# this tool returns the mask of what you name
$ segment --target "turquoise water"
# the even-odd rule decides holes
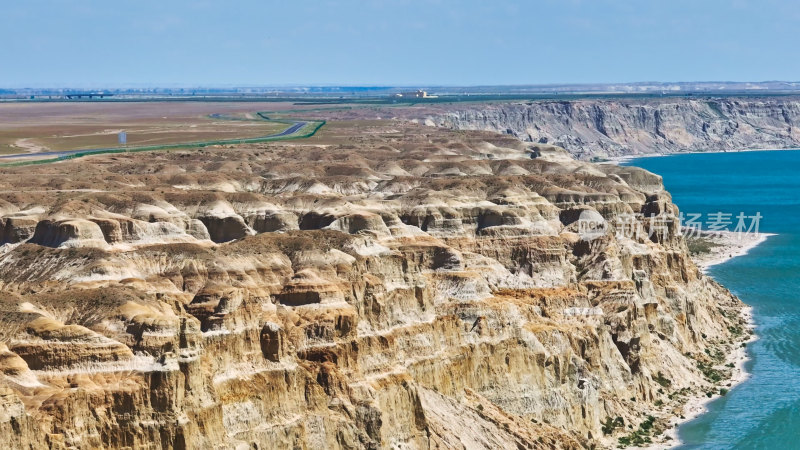
[[[758,231],[778,234],[744,256],[711,268],[708,273],[753,307],[759,340],[749,345],[748,352],[751,359],[745,367],[751,374],[749,379],[709,405],[709,412],[680,427],[679,436],[684,443],[683,449],[800,449],[800,175],[800,151],[788,151],[694,154],[638,159],[628,163],[662,175],[667,188],[682,211],[706,214],[719,211],[733,214],[762,215]]]

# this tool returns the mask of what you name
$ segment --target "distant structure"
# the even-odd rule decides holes
[[[429,95],[425,90],[416,90],[418,91],[413,91],[397,93],[393,94],[392,97],[397,98],[425,98],[427,99],[436,98],[439,96]]]
[[[118,143],[121,145],[126,145],[127,143],[127,133],[124,131],[122,131],[118,133]]]

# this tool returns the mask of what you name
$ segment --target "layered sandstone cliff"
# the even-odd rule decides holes
[[[676,210],[658,177],[642,170],[577,162],[559,148],[527,145],[508,137],[387,122],[357,127],[336,123],[309,143],[98,157],[41,167],[4,170],[0,180],[0,442],[10,448],[610,448],[650,419],[652,439],[689,396],[709,393],[728,370],[719,359],[742,340],[741,302],[696,269],[675,226],[658,227],[647,216]],[[632,236],[615,233],[615,220],[633,213],[645,233]],[[586,214],[609,225],[601,234],[581,235],[577,219]]]
[[[519,103],[480,104],[428,111],[422,115],[430,123],[451,128],[467,130],[489,130],[513,135],[524,141],[552,144],[562,146],[581,159],[632,155],[657,152],[664,153],[687,151],[738,151],[748,149],[783,149],[800,147],[800,101],[796,97],[740,98],[686,98],[550,101]]]

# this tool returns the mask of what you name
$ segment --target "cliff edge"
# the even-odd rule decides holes
[[[144,154],[94,156],[78,161],[0,171],[0,443],[9,448],[587,448],[655,442],[688,398],[714,392],[730,372],[723,359],[746,338],[741,302],[696,268],[675,225],[659,225],[651,216],[678,212],[657,175],[635,168],[596,165],[575,160],[558,147],[526,144],[512,137],[483,132],[457,132],[394,121],[344,122],[332,124],[310,141]],[[628,236],[616,224],[630,216],[643,232]],[[588,216],[597,226],[587,235],[580,222]]]
[[[800,99],[793,97],[724,97],[720,98],[687,98],[547,101],[465,105],[455,105],[451,108],[432,109],[421,115],[430,124],[464,130],[488,130],[512,135],[526,142],[553,144],[567,149],[579,159],[605,158],[654,153],[670,153],[686,151],[738,151],[750,149],[783,149],[800,147]]]

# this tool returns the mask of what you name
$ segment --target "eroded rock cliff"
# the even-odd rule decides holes
[[[741,341],[740,301],[696,269],[675,226],[657,229],[647,216],[636,220],[646,232],[635,236],[617,235],[613,226],[591,238],[577,232],[582,213],[611,225],[624,214],[676,212],[658,176],[636,169],[577,162],[559,148],[527,145],[511,137],[478,132],[454,132],[393,122],[334,124],[310,142],[168,153],[104,156],[47,166],[4,170],[0,182],[0,440],[8,448],[580,448],[611,446],[653,415],[658,430],[690,395],[701,395],[727,374],[720,357]]]
[[[665,153],[685,151],[736,151],[748,149],[783,149],[800,147],[800,100],[794,97],[751,98],[726,98],[677,98],[655,99],[550,101],[519,103],[480,104],[472,106],[458,106],[439,111],[428,111],[424,118],[430,123],[451,128],[470,130],[489,130],[513,135],[524,141],[560,145],[582,160],[597,157],[622,156],[656,152]]]

